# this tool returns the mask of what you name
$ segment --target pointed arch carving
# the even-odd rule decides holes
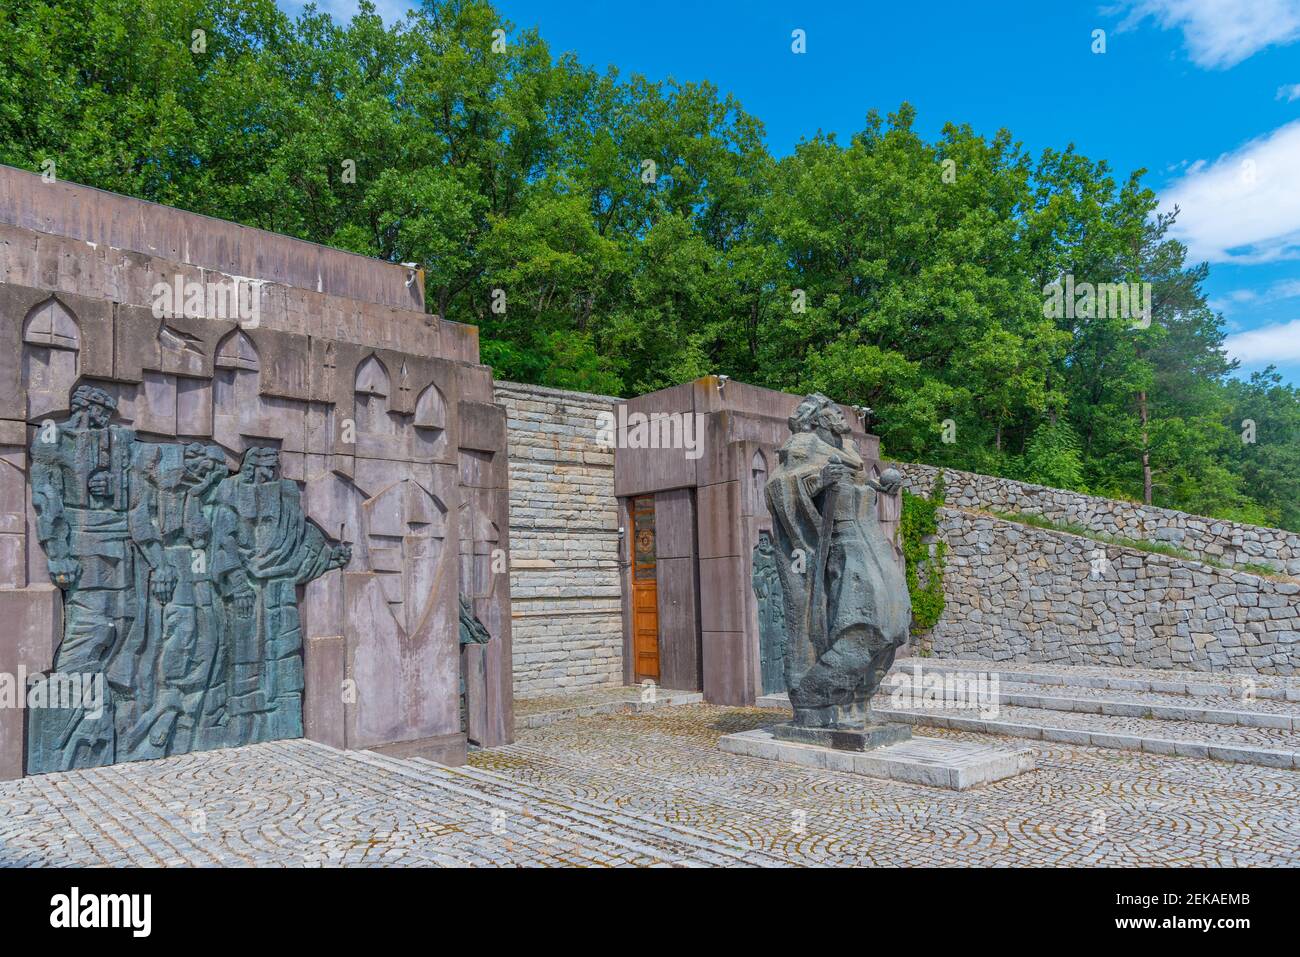
[[[81,334],[77,318],[70,308],[55,296],[50,296],[30,309],[23,320],[21,370],[22,384],[27,396],[27,418],[38,418],[50,412],[65,408],[80,371]]]
[[[241,329],[235,329],[219,342],[214,357],[214,365],[220,369],[233,369],[256,372],[260,372],[260,359],[256,347],[251,338]]]

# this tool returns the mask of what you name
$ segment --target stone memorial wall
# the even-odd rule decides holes
[[[493,401],[491,371],[478,363],[476,331],[412,309],[419,273],[361,257],[0,167],[0,617],[0,672],[51,695],[48,673],[79,675],[104,695],[66,708],[0,709],[0,778],[300,734],[334,745],[463,760],[467,740],[490,745],[513,737],[505,414]],[[244,295],[238,316],[219,307],[232,288]]]

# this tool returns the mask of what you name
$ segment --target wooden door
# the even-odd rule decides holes
[[[654,495],[633,497],[630,506],[631,517],[632,581],[632,615],[634,674],[637,682],[648,678],[658,682],[660,675],[657,595]]]

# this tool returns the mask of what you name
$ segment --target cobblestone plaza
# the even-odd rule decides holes
[[[961,794],[725,754],[716,747],[719,736],[772,723],[774,711],[690,704],[658,710],[569,716],[523,731],[510,746],[473,752],[464,768],[335,749],[303,739],[36,777],[0,784],[0,864],[11,866],[871,866],[1067,866],[1208,865],[1293,866],[1300,862],[1300,774],[1293,770],[929,728],[917,734],[1035,748],[1038,770]]]

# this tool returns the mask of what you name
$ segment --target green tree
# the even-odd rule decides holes
[[[987,138],[951,123],[931,142],[917,133],[908,103],[886,118],[873,112],[849,139],[815,135],[779,161],[768,155],[761,122],[713,85],[595,71],[569,55],[553,57],[538,33],[506,23],[486,0],[431,0],[399,22],[386,26],[368,2],[346,23],[311,8],[290,20],[269,0],[0,0],[0,161],[34,170],[53,159],[57,176],[396,261],[423,265],[429,310],[480,327],[481,355],[501,377],[614,394],[644,393],[713,372],[795,393],[815,389],[875,410],[873,425],[889,455],[1296,529],[1300,436],[1297,392],[1270,372],[1239,381],[1224,354],[1222,321],[1204,302],[1205,265],[1189,264],[1141,171],[1118,183],[1107,165],[1067,147],[1031,158],[1006,130]],[[1088,310],[1053,311],[1047,290],[1066,276],[1079,283],[1150,283],[1150,324]],[[1240,441],[1246,419],[1256,422],[1257,442]]]

